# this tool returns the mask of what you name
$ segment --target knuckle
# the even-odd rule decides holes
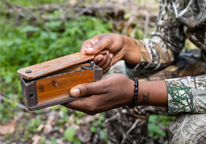
[[[91,91],[91,88],[89,84],[85,84],[84,87],[85,91],[85,95],[89,95]]]
[[[100,50],[104,49],[104,48],[101,43],[99,43],[95,45],[94,50]]]

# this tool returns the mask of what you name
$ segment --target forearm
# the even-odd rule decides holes
[[[167,107],[168,103],[168,99],[167,88],[166,84],[164,80],[160,80],[162,81],[149,81],[139,82],[139,85],[138,90],[139,88],[138,95],[138,99],[136,105],[145,105],[162,106]],[[132,87],[134,87],[133,85]],[[134,95],[134,92],[133,93]]]

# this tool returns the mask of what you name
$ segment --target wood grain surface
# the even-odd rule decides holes
[[[51,76],[47,78],[41,79],[36,81],[37,94],[38,98],[38,103],[41,103],[57,99],[67,97],[69,96],[69,92],[71,88],[79,84],[83,83],[87,83],[94,82],[94,80],[95,70],[83,70],[81,71],[68,73],[60,74],[55,76]]]
[[[94,55],[86,55],[82,53],[78,52],[80,53],[77,53],[69,55],[55,59],[41,63],[24,68],[18,70],[17,73],[19,75],[24,78],[28,80],[34,79],[48,74],[53,72],[61,70],[71,66],[85,62],[94,58]],[[30,73],[26,73],[27,70],[29,70],[32,72]]]
[[[90,65],[90,63],[85,63],[81,64],[78,64],[64,69],[57,71],[54,72],[47,75],[45,76],[52,76],[58,74],[66,73],[67,72],[77,71],[82,70],[82,66]]]
[[[46,75],[47,75],[54,72],[70,67],[87,61],[92,60],[94,59],[95,55],[86,55],[83,53],[79,52],[77,53],[76,53],[62,57],[51,60],[41,63],[24,68],[18,70],[17,73],[17,74],[25,79],[30,80]],[[107,53],[107,51],[102,51],[101,54],[103,54]],[[31,71],[30,73],[26,73],[27,70]]]

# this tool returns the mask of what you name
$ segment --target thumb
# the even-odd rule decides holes
[[[106,92],[105,89],[106,88],[102,88],[103,86],[102,82],[101,80],[96,82],[90,83],[86,83],[78,85],[74,87],[70,90],[70,95],[74,97],[86,96],[98,94],[102,94]]]
[[[110,40],[108,38],[104,37],[103,38],[99,38],[101,39],[95,44],[89,48],[88,47],[85,51],[86,54],[97,54],[104,50],[107,50],[109,45],[110,45],[110,41],[109,43]]]

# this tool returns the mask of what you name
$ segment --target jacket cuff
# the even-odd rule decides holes
[[[204,82],[206,79],[206,75],[201,75],[203,76],[190,77],[190,76],[182,78],[168,79],[165,80],[166,82],[168,93],[168,113],[171,114],[175,114],[184,112],[191,113],[206,113],[206,88],[204,87],[205,83]]]

